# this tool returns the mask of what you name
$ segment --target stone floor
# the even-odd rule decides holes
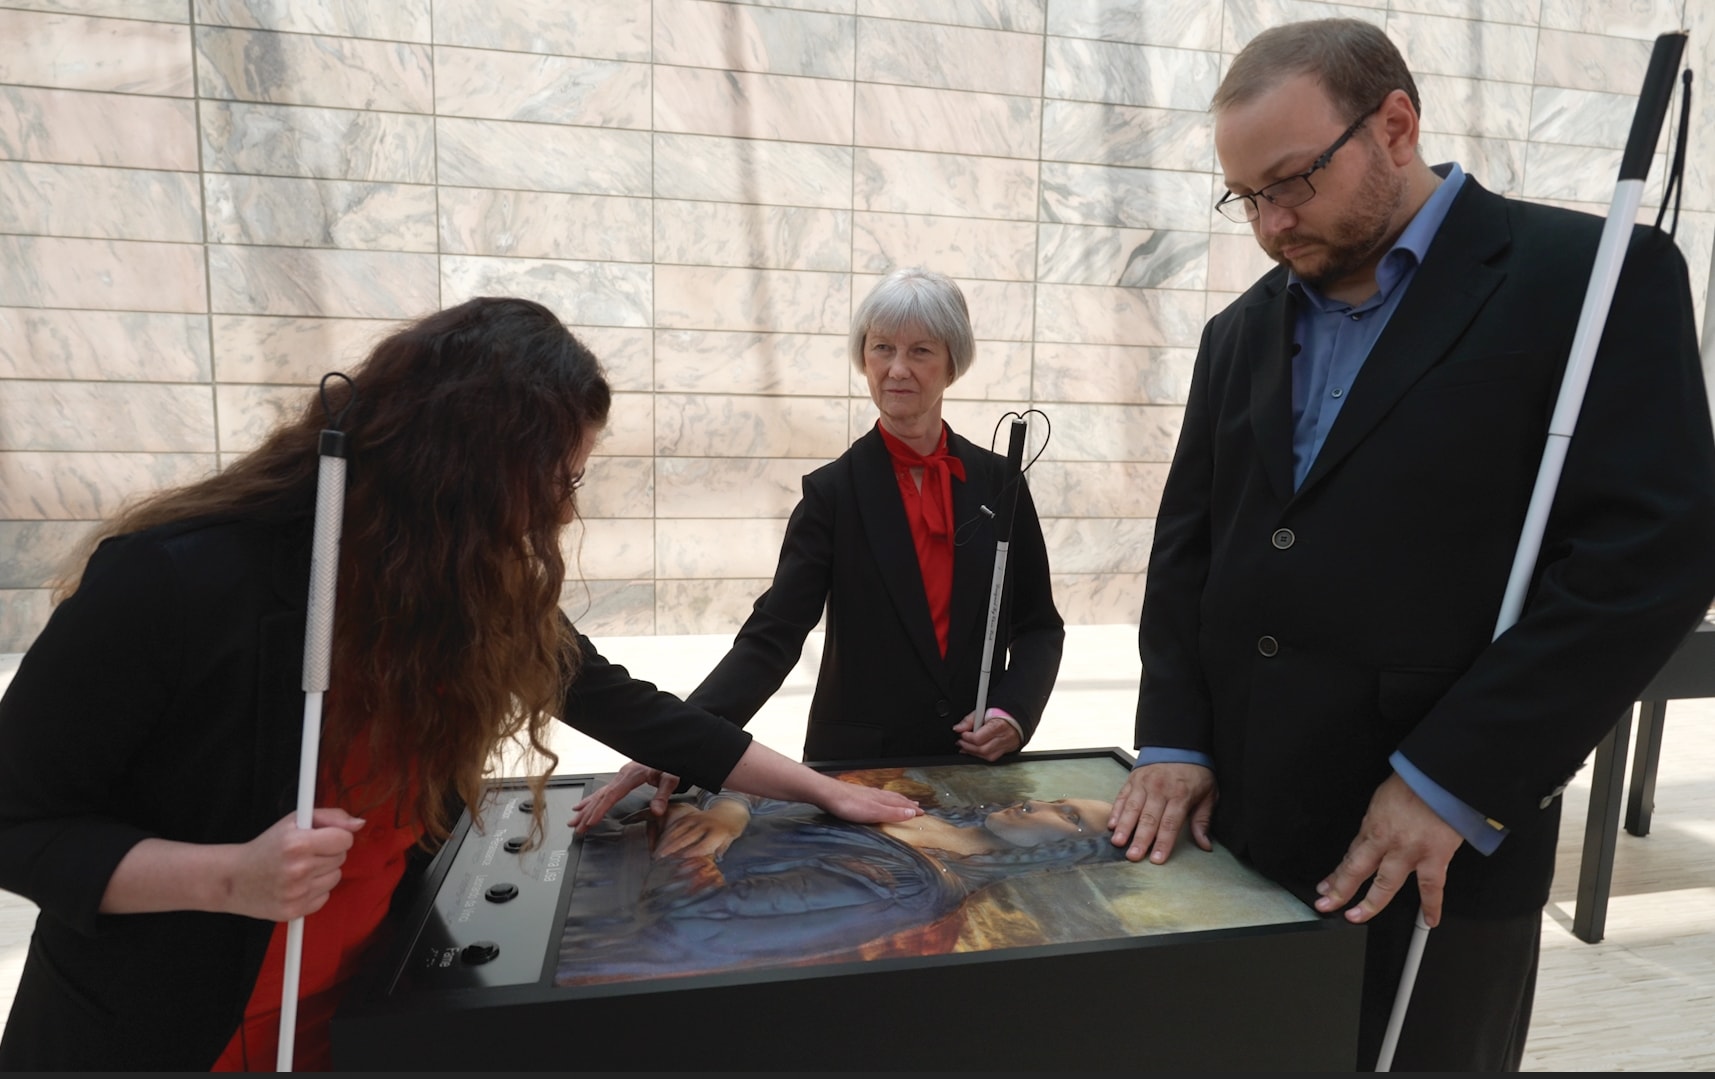
[[[1669,707],[1652,834],[1644,839],[1621,834],[1604,941],[1586,945],[1570,932],[1590,769],[1582,770],[1568,791],[1559,867],[1550,904],[1543,918],[1543,950],[1534,1024],[1523,1065],[1530,1071],[1715,1071],[1715,898],[1715,701],[1679,701]],[[1072,627],[1062,674],[1033,749],[1129,747],[1138,673],[1134,626]],[[611,638],[597,643],[606,655],[665,688],[682,694],[693,688],[729,645],[725,636]],[[792,756],[798,755],[817,656],[814,637],[798,669],[750,727],[764,742]],[[0,1016],[9,1009],[34,914],[28,902],[0,892]],[[564,731],[554,744],[563,774],[611,771],[624,758],[574,732]],[[8,681],[17,657],[0,656],[0,689]]]

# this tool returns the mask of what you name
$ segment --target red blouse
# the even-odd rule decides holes
[[[966,480],[963,462],[947,453],[947,426],[943,423],[939,441],[932,454],[922,455],[878,425],[878,429],[892,459],[925,588],[926,597],[941,655],[945,659],[948,643],[954,559],[952,479]],[[911,475],[912,468],[924,469],[921,489]]]

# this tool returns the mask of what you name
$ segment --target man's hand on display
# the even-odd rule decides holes
[[[1376,789],[1359,831],[1337,869],[1317,886],[1316,910],[1327,913],[1341,909],[1366,879],[1372,881],[1361,902],[1344,912],[1348,922],[1364,923],[1388,905],[1411,874],[1416,872],[1424,920],[1432,927],[1439,921],[1448,865],[1463,841],[1459,833],[1444,821],[1395,773]]]
[[[1145,765],[1131,771],[1116,797],[1108,823],[1114,846],[1127,847],[1126,858],[1141,862],[1147,853],[1152,864],[1163,864],[1169,859],[1184,825],[1189,822],[1193,841],[1204,851],[1213,850],[1209,832],[1212,813],[1218,796],[1212,770],[1200,765],[1174,762]]]
[[[619,771],[611,781],[587,796],[573,807],[574,817],[571,823],[576,835],[582,836],[595,824],[604,818],[614,805],[632,791],[646,783],[655,785],[656,790],[648,808],[658,817],[666,812],[669,798],[677,790],[680,780],[678,776],[629,761]]]
[[[974,710],[952,728],[959,736],[958,748],[960,752],[991,762],[1022,747],[1022,740],[1017,729],[1009,722],[991,710],[981,729],[972,734],[975,715]]]

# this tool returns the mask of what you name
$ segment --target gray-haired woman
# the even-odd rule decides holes
[[[1034,732],[1059,670],[1065,626],[1053,603],[1044,541],[1029,490],[1021,481],[1008,560],[1010,580],[999,622],[984,720],[978,727],[974,713],[997,545],[991,517],[1008,481],[1005,459],[952,432],[941,418],[944,393],[974,360],[974,339],[963,294],[948,277],[928,270],[906,267],[886,276],[858,307],[850,334],[850,360],[864,375],[880,414],[878,424],[835,461],[803,477],[803,498],[790,517],[774,577],[726,655],[687,700],[742,726],[769,700],[798,660],[805,639],[826,613],[826,641],[810,711],[804,757],[825,763],[967,753],[991,761],[1022,747]],[[580,808],[580,831],[594,823],[624,794],[645,782],[657,783],[656,808],[662,811],[678,780],[631,763]]]

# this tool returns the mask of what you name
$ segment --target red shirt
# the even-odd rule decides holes
[[[935,451],[928,455],[922,455],[878,425],[878,429],[892,459],[916,553],[940,653],[945,659],[948,643],[954,558],[951,482],[955,477],[963,483],[966,475],[963,462],[947,453],[947,429],[944,423]],[[911,473],[913,468],[923,469],[921,489]]]

